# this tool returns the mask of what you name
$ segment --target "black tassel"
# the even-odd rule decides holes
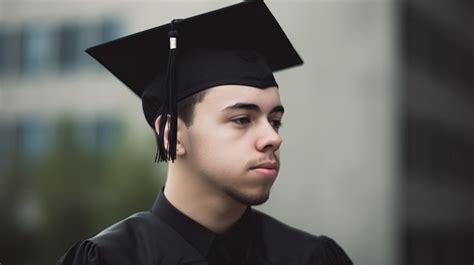
[[[159,130],[159,134],[157,135],[158,147],[157,153],[155,158],[155,162],[166,161],[172,160],[173,162],[176,158],[177,130],[177,108],[176,73],[176,59],[178,52],[176,45],[178,34],[178,32],[175,28],[176,19],[171,22],[171,28],[169,32],[170,44],[169,58],[168,59],[166,86],[162,91],[161,97],[163,100],[163,105],[161,109],[161,120]],[[165,146],[164,132],[166,124],[170,127],[168,137],[168,146]]]

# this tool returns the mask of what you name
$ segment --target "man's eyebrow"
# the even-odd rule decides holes
[[[261,113],[261,109],[258,105],[250,103],[237,103],[223,109],[223,111],[238,110],[242,109],[256,111],[254,112]],[[279,106],[275,106],[270,112],[271,113],[279,112],[284,113],[284,107],[281,105],[277,105]]]
[[[231,105],[223,109],[223,111],[240,110],[240,109],[251,110],[260,113],[261,111],[260,107],[258,105],[250,103],[238,103]]]
[[[284,113],[284,107],[281,105],[277,105],[279,106],[276,106],[272,109],[270,113],[274,113],[279,112]]]

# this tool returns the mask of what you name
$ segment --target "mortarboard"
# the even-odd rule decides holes
[[[177,106],[179,101],[203,90],[220,85],[235,84],[264,88],[277,85],[272,72],[303,64],[302,60],[263,1],[246,1],[234,5],[185,19],[174,20],[170,23],[140,32],[92,47],[85,51],[91,55],[142,99],[144,113],[148,123],[153,129],[156,118],[160,115],[167,120],[162,120],[157,136],[158,148],[156,160],[161,161],[175,160],[176,152]],[[168,149],[164,145],[164,127],[169,122],[170,128]]]

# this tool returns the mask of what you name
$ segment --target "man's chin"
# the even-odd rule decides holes
[[[269,191],[256,193],[256,194],[241,192],[233,190],[229,190],[228,189],[227,194],[236,201],[242,204],[249,206],[255,206],[260,205],[264,203],[269,199],[270,193]]]

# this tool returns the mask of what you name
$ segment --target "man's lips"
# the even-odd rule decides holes
[[[252,167],[252,169],[260,168],[271,169],[278,169],[278,163],[276,162],[270,161],[272,162],[266,162],[259,164],[256,166]]]
[[[266,176],[270,176],[275,177],[278,173],[279,166],[277,162],[271,161],[267,162],[264,162],[257,165],[253,167],[250,169],[256,172],[260,175]]]

